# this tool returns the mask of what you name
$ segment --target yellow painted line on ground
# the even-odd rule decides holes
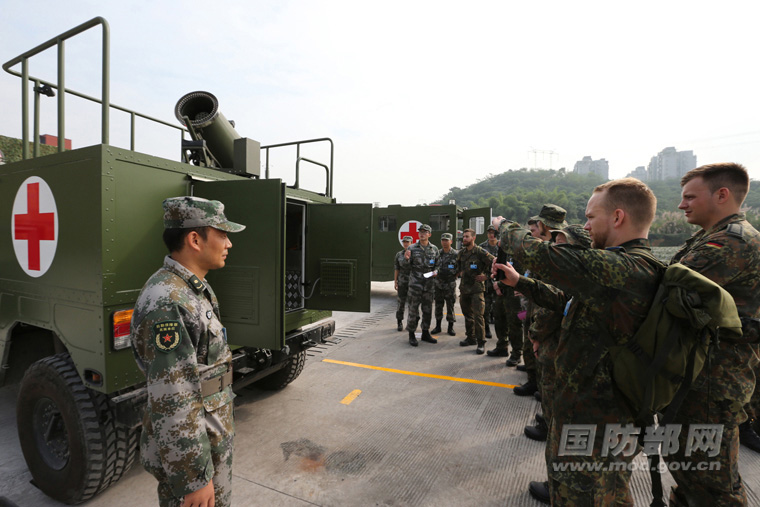
[[[348,405],[357,398],[362,391],[358,389],[354,390],[345,397],[341,402],[342,404],[347,405]]]
[[[349,362],[327,359],[323,359],[323,362],[376,370],[402,374],[423,377],[475,384],[499,387],[508,388],[513,388],[517,386],[513,385],[472,379],[454,377],[407,371]],[[345,398],[351,397],[350,395]]]

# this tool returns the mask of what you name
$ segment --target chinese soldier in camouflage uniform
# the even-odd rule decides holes
[[[529,310],[526,316],[527,336],[523,344],[523,357],[525,368],[528,378],[526,383],[514,388],[513,392],[520,396],[530,396],[538,391],[538,368],[530,335],[530,330],[534,320],[536,309],[534,304],[529,301]],[[531,235],[545,241],[551,241],[551,231],[561,229],[568,225],[565,221],[566,210],[559,206],[552,204],[545,204],[538,215],[531,218],[536,227],[531,229]]]
[[[463,246],[457,257],[457,268],[458,274],[461,278],[460,287],[460,305],[465,318],[466,332],[466,338],[460,342],[460,346],[477,345],[476,353],[481,354],[485,353],[484,310],[484,281],[490,277],[492,264],[495,257],[479,246],[475,245],[475,231],[471,229],[464,229],[462,241]]]
[[[443,306],[446,305],[446,319],[448,323],[448,329],[447,333],[452,336],[456,334],[453,328],[455,320],[456,321],[454,308],[456,299],[456,259],[459,252],[451,247],[452,237],[451,233],[445,233],[441,235],[440,265],[435,280],[435,309],[436,327],[430,332],[433,334],[441,333],[441,325],[443,317]]]
[[[437,343],[437,339],[432,337],[429,330],[432,316],[435,287],[434,275],[439,265],[439,252],[437,247],[428,241],[432,230],[429,225],[424,224],[419,227],[419,241],[411,246],[405,253],[405,262],[410,265],[410,276],[408,296],[408,314],[407,327],[410,345],[417,347],[418,343],[415,334],[419,320],[420,322],[419,310],[422,306],[422,320],[421,325],[422,333],[421,340],[430,343]]]
[[[231,354],[222,325],[216,296],[204,278],[209,270],[223,267],[231,244],[226,233],[242,231],[244,226],[226,220],[223,203],[192,197],[178,197],[164,200],[164,240],[170,252],[163,265],[145,284],[136,302],[131,326],[131,340],[137,364],[146,376],[148,396],[140,444],[142,462],[147,471],[157,478],[159,503],[163,506],[198,505],[214,500],[216,506],[229,506],[231,502],[231,474],[234,429]]]
[[[403,325],[404,311],[407,298],[409,282],[409,276],[411,265],[407,262],[405,262],[404,255],[411,243],[413,238],[410,236],[404,236],[402,240],[403,249],[396,254],[394,262],[394,287],[397,292],[398,305],[396,314],[398,331],[403,331]]]
[[[485,284],[484,300],[485,300],[484,320],[485,324],[485,338],[492,338],[489,324],[494,322],[494,314],[493,309],[496,296],[494,285],[490,279]],[[498,232],[497,228],[493,225],[488,225],[487,232],[488,239],[480,244],[479,246],[495,257],[498,255],[498,240],[497,236]]]
[[[634,505],[628,486],[631,472],[628,467],[635,453],[603,452],[607,424],[633,425],[633,418],[629,409],[613,387],[610,356],[607,347],[598,337],[604,333],[617,343],[624,343],[630,339],[646,317],[659,281],[659,270],[636,251],[651,255],[647,236],[656,208],[656,197],[645,184],[632,178],[608,182],[595,188],[586,208],[586,227],[592,239],[592,250],[573,245],[555,245],[535,238],[516,224],[503,223],[501,227],[501,246],[540,279],[570,294],[575,295],[562,322],[555,363],[556,375],[553,415],[550,423],[546,452],[552,505]],[[562,445],[562,439],[577,437],[576,425],[583,425],[583,453]],[[531,489],[543,487],[543,483],[531,483]]]
[[[760,316],[760,234],[746,220],[740,209],[749,188],[749,178],[743,166],[730,163],[703,166],[688,172],[682,179],[682,200],[679,206],[685,213],[687,221],[701,227],[673,257],[672,262],[679,262],[692,268],[720,285],[733,296],[743,324],[743,336],[740,342],[730,342],[722,337],[717,346],[711,347],[709,360],[694,381],[675,418],[675,423],[683,424],[679,437],[679,450],[665,457],[667,462],[691,463],[691,470],[678,469],[670,471],[677,484],[671,494],[671,505],[747,505],[747,498],[738,469],[739,427],[748,418],[742,408],[749,402],[755,388],[755,371],[757,364],[757,320]],[[685,456],[689,424],[709,424],[722,425],[722,436],[718,455],[714,457],[708,450],[699,449]],[[695,465],[701,462],[720,462],[720,470],[700,471]]]

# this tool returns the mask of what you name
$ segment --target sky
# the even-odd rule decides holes
[[[201,89],[217,96],[222,114],[235,121],[237,133],[266,145],[328,137],[334,142],[334,194],[338,201],[412,205],[434,202],[454,187],[464,187],[491,175],[518,168],[572,168],[584,155],[609,161],[611,179],[624,176],[666,147],[694,151],[699,165],[730,160],[744,164],[754,179],[760,179],[760,99],[756,33],[760,6],[751,1],[558,1],[382,1],[172,1],[3,0],[0,57],[3,63],[98,15],[108,20],[111,36],[111,102],[177,125],[173,108],[183,94]],[[66,87],[100,97],[101,28],[94,28],[66,42]],[[76,148],[100,143],[100,114],[97,105],[67,95],[66,135]],[[0,135],[21,137],[21,80],[4,72],[0,73]],[[138,121],[136,151],[179,160],[180,147],[178,131]],[[282,148],[270,158],[270,175],[294,183],[296,152]],[[30,60],[30,75],[56,82],[56,51],[49,50]],[[115,111],[111,116],[110,145],[129,147],[129,116]],[[41,133],[57,134],[56,99],[41,97]],[[301,186],[321,192],[326,187],[323,168],[302,166]],[[327,164],[330,160],[326,142],[303,146],[301,155]]]

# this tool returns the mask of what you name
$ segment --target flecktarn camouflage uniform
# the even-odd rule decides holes
[[[573,299],[562,322],[555,363],[556,375],[553,418],[550,423],[546,452],[552,504],[560,505],[633,505],[628,485],[633,454],[603,452],[607,424],[623,425],[633,424],[633,418],[613,387],[609,351],[599,338],[603,332],[620,344],[631,338],[647,314],[657,286],[659,274],[647,260],[626,252],[633,249],[650,250],[648,241],[644,239],[631,240],[620,246],[607,249],[587,249],[574,245],[556,245],[533,238],[528,230],[506,223],[501,226],[501,245],[525,267],[541,279],[568,293],[583,295]],[[566,438],[579,429],[590,446],[584,447],[588,454],[560,450],[563,434]]]
[[[711,349],[709,360],[692,385],[675,418],[675,423],[684,424],[679,435],[679,451],[664,458],[670,462],[690,462],[693,469],[670,471],[678,485],[671,494],[671,505],[683,505],[688,501],[706,502],[711,505],[747,505],[747,499],[738,468],[739,439],[737,426],[747,419],[743,406],[749,402],[755,388],[755,372],[758,362],[758,343],[732,343],[724,340]],[[760,318],[760,234],[744,218],[744,214],[733,214],[723,219],[708,230],[699,231],[676,253],[671,262],[679,262],[690,267],[720,285],[733,296],[741,318]],[[713,450],[696,450],[689,456],[684,455],[689,424],[714,424],[723,425],[718,456],[707,455]],[[699,471],[695,465],[699,462],[719,462],[720,470]]]

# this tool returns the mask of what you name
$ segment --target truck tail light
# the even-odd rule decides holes
[[[130,335],[131,321],[134,309],[128,309],[130,310],[125,310],[114,312],[112,317],[113,329],[113,346],[114,350],[120,350],[130,346]]]

